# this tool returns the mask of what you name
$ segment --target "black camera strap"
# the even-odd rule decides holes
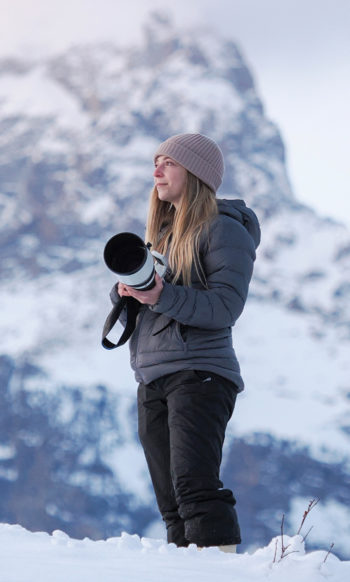
[[[136,326],[136,318],[140,307],[140,303],[132,297],[120,297],[118,301],[114,305],[105,322],[102,334],[102,344],[104,348],[110,350],[125,344],[133,332]],[[117,344],[113,343],[107,337],[110,332],[119,318],[121,313],[124,308],[126,308],[126,317],[127,319],[125,328]]]

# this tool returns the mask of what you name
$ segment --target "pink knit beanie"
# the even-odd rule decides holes
[[[155,154],[154,159],[161,155],[166,155],[173,159],[209,186],[215,192],[221,186],[224,170],[224,164],[223,155],[218,145],[211,139],[201,134],[192,133],[175,135],[160,144]]]

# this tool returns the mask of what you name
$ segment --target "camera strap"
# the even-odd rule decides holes
[[[118,301],[114,305],[105,322],[102,334],[102,344],[104,348],[110,350],[125,344],[133,332],[136,326],[136,318],[139,311],[140,303],[132,297],[120,297]],[[126,313],[127,319],[125,328],[117,344],[116,344],[106,338],[119,318],[121,313],[124,308],[126,308]]]

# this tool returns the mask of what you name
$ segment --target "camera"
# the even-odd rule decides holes
[[[145,244],[140,237],[132,233],[127,232],[123,232],[112,237],[107,243],[104,250],[104,260],[108,268],[116,274],[120,282],[139,290],[150,290],[155,284],[155,275],[156,271],[162,278],[166,275],[168,268],[168,263],[166,258],[156,251],[150,251],[151,243]]]

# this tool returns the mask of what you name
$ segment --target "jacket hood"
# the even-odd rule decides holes
[[[238,221],[243,225],[254,240],[255,248],[259,246],[261,238],[261,233],[258,219],[254,211],[247,207],[244,200],[238,199],[229,200],[225,199],[217,199],[217,202],[219,214],[227,215]]]

